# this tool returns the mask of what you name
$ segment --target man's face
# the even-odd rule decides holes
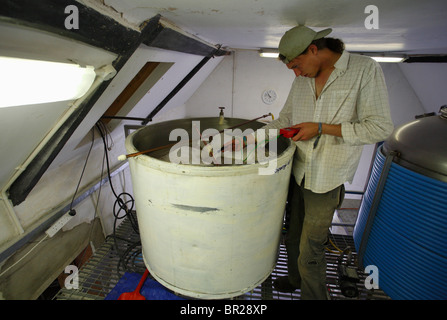
[[[320,64],[319,60],[316,55],[317,50],[315,46],[311,45],[306,52],[298,56],[291,61],[287,65],[288,68],[294,71],[296,77],[300,76],[300,75],[305,77],[314,78],[319,74],[320,68]]]

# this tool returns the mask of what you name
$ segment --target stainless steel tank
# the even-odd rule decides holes
[[[443,300],[447,299],[447,280],[445,273],[447,260],[447,109],[441,109],[441,115],[424,117],[398,127],[378,150],[369,182],[359,210],[359,214],[353,235],[356,248],[363,267],[370,265],[376,266],[378,271],[378,284],[391,298],[399,300],[418,299]]]
[[[440,110],[440,115],[429,116],[420,118],[396,128],[392,135],[386,140],[383,147],[383,152],[388,153],[391,151],[398,151],[399,154],[394,161],[405,167],[422,174],[447,182],[447,107],[443,106]]]
[[[286,200],[293,155],[295,148],[289,141],[281,137],[278,141],[278,146],[275,170],[271,174],[259,175],[259,169],[269,165],[259,163],[232,165],[207,165],[177,164],[162,160],[151,154],[129,158],[133,189],[142,245],[143,258],[148,269],[158,282],[177,293],[190,297],[205,299],[217,299],[234,297],[250,291],[264,281],[275,267]],[[219,122],[219,118],[200,118],[175,120],[151,125],[138,130],[128,136],[125,143],[127,152],[131,153],[169,144],[169,135],[172,130],[180,128],[192,133],[192,121],[200,121],[200,130],[214,128],[219,131],[239,124],[247,120],[228,118]],[[263,124],[258,121],[241,126],[241,130],[260,128]]]

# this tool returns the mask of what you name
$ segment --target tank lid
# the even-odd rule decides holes
[[[396,128],[390,137],[384,142],[383,150],[386,154],[392,151],[397,151],[399,155],[394,161],[404,166],[417,172],[431,176],[438,175],[434,178],[439,178],[439,175],[444,176],[440,179],[444,181],[447,177],[447,106],[442,106],[440,110],[440,115],[424,117],[400,126]]]

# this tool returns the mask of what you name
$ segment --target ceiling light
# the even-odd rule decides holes
[[[260,55],[261,57],[270,58],[278,58],[279,54],[277,53],[273,53],[261,52]]]
[[[0,107],[6,107],[62,101],[75,100],[83,96],[88,90],[92,84],[96,76],[95,72],[93,67],[82,67],[76,64],[72,64],[4,57],[0,57],[0,87],[2,90],[0,97]]]
[[[259,51],[261,57],[270,58],[278,58],[279,54],[280,53],[276,50],[268,49],[263,49]]]
[[[395,57],[377,56],[370,57],[378,62],[385,62],[398,63],[403,61],[405,59],[402,57]]]

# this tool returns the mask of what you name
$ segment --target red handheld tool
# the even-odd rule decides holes
[[[144,297],[141,293],[140,295],[140,291],[146,279],[149,274],[149,271],[146,269],[135,291],[131,292],[125,292],[120,295],[118,299],[119,300],[146,300],[145,295]]]
[[[301,129],[295,128],[294,128],[288,127],[290,128],[286,128],[280,129],[280,135],[284,136],[286,138],[291,138],[296,135],[299,131]]]

